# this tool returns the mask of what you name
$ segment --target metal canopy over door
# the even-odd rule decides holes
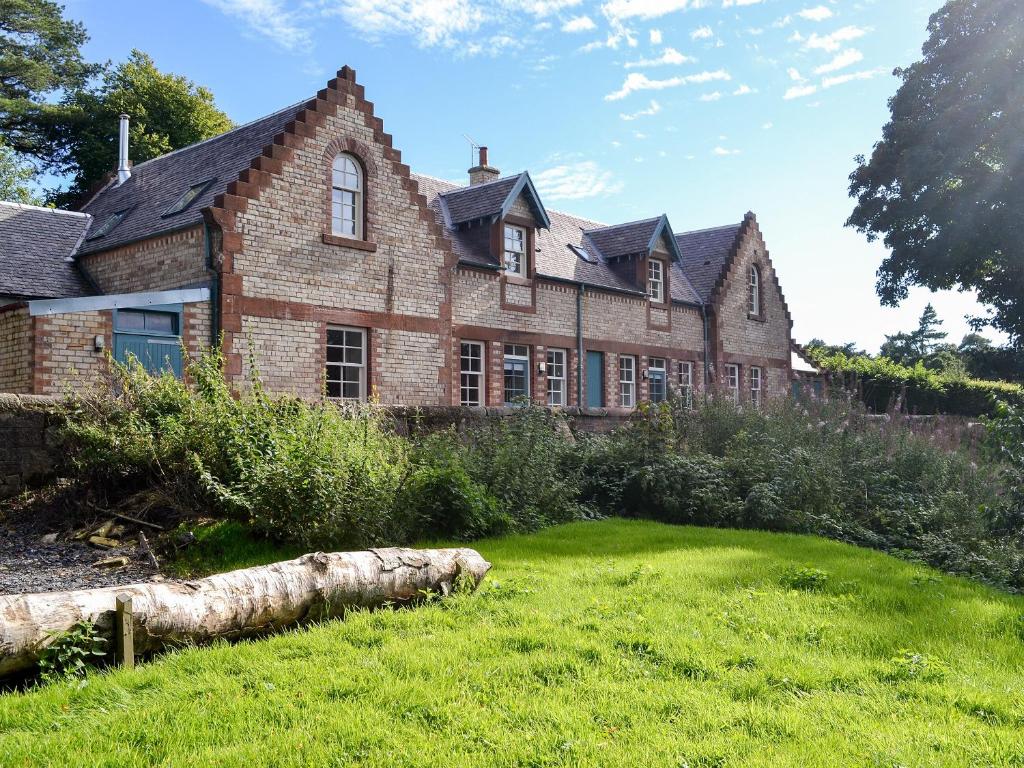
[[[586,351],[586,408],[600,408],[604,406],[604,353],[597,351]]]
[[[118,362],[125,363],[133,356],[148,372],[156,374],[169,370],[179,379],[183,374],[183,365],[180,334],[182,322],[182,304],[150,306],[143,309],[119,309],[114,311],[114,357]]]

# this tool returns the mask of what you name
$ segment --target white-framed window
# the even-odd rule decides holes
[[[748,308],[749,314],[753,316],[760,316],[760,271],[756,265],[751,265],[749,276],[749,285]]]
[[[678,361],[678,383],[680,394],[687,408],[693,407],[693,363],[690,361]]]
[[[667,378],[666,363],[665,359],[653,357],[649,359],[648,367],[649,393],[651,402],[658,403],[665,401],[667,398]]]
[[[739,404],[739,366],[735,364],[726,364],[725,367],[727,387],[734,402]]]
[[[664,302],[665,296],[664,262],[657,259],[649,259],[648,264],[648,292],[653,302]]]
[[[360,165],[351,155],[341,153],[335,156],[332,167],[332,181],[331,232],[336,235],[361,239],[363,235],[363,176]]]
[[[762,369],[753,365],[750,369],[750,386],[751,404],[755,407],[759,408],[761,404],[762,386]]]
[[[504,344],[504,401],[506,405],[515,405],[523,398],[529,398],[530,393],[529,382],[530,363],[529,352],[529,347],[525,345]]]
[[[484,359],[484,344],[480,342],[465,341],[460,343],[460,404],[464,406],[479,406],[484,405]]]
[[[547,390],[548,404],[552,406],[566,406],[566,368],[567,352],[563,349],[548,349],[547,354]]]
[[[504,227],[504,261],[503,265],[505,273],[522,277],[526,277],[527,252],[526,254],[527,234],[525,228],[513,225],[507,224]]]
[[[326,388],[328,398],[349,401],[365,402],[367,395],[367,333],[365,329],[342,327],[328,327],[327,332],[326,361]]]
[[[623,407],[631,408],[636,406],[636,357],[629,355],[621,355],[619,361],[620,404]]]

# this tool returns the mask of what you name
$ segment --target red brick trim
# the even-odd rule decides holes
[[[349,241],[354,239],[333,234],[332,225],[333,161],[338,154],[349,154],[359,165],[363,175],[362,204],[362,237],[354,240],[372,242],[371,234],[376,236],[379,230],[375,200],[379,178],[379,174],[370,149],[362,142],[350,137],[336,138],[329,142],[323,154],[326,171],[325,196],[326,201],[325,218],[323,226],[324,243],[336,244],[326,238],[336,238]]]
[[[380,312],[342,309],[282,300],[241,296],[238,302],[239,315],[282,320],[307,321],[317,321],[326,323],[387,330],[399,330],[437,334],[441,333],[440,320],[436,318]]]
[[[363,115],[365,125],[373,131],[374,142],[383,148],[383,154],[391,164],[391,172],[401,178],[410,203],[418,208],[420,218],[432,236],[434,244],[444,255],[444,262],[437,272],[443,295],[434,324],[445,358],[443,366],[438,372],[439,381],[447,391],[450,387],[451,367],[452,274],[458,261],[450,240],[436,219],[416,181],[411,178],[409,166],[401,162],[401,153],[393,148],[391,135],[384,132],[383,121],[374,115],[374,105],[365,99],[365,89],[357,83],[355,70],[345,65],[317,96],[299,107],[295,117],[251,163],[203,213],[208,223],[218,226],[222,233],[222,250],[217,266],[222,277],[220,294],[217,298],[225,356],[229,373],[241,374],[241,355],[235,349],[235,335],[241,332],[242,298],[241,280],[231,283],[223,278],[234,273],[234,260],[244,247],[242,235],[238,228],[237,213],[246,211],[246,198],[258,199],[262,190],[271,184],[273,177],[281,175],[284,163],[293,161],[295,149],[304,147],[307,139],[315,137],[329,115],[334,116],[341,105],[349,105]],[[372,200],[367,198],[363,206],[368,215],[377,213]],[[371,155],[354,143],[355,151],[365,160]],[[365,170],[379,176],[380,169],[365,165]],[[364,231],[372,229],[376,222],[370,218]],[[383,327],[385,322],[376,322],[376,327]]]
[[[523,344],[533,347],[549,347],[575,350],[577,342],[575,336],[525,331],[518,331],[489,327],[466,325],[456,325],[453,330],[453,335],[457,338],[466,340]],[[700,352],[681,348],[604,339],[592,339],[584,337],[584,346],[586,350],[598,351],[615,354],[651,355],[665,358],[690,355],[696,359]]]

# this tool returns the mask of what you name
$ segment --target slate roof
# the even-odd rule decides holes
[[[536,269],[541,276],[585,284],[594,287],[642,295],[647,288],[627,279],[609,265],[609,258],[595,240],[595,233],[604,231],[606,227],[598,222],[547,209],[551,227],[536,231]],[[467,229],[447,229],[446,233],[452,242],[454,251],[462,262],[497,270],[501,265],[490,255],[488,229],[484,226]],[[442,198],[449,202],[455,191],[466,189],[450,182],[422,175],[412,174],[435,214],[436,222],[445,226]],[[701,301],[677,263],[673,261],[670,284],[673,300],[698,305]],[[646,234],[642,247],[631,252],[645,251],[661,217],[606,229],[627,230],[639,241]],[[615,236],[611,239],[597,237],[602,243],[616,241]],[[581,257],[570,246],[580,249],[587,257]]]
[[[609,259],[641,253],[646,253],[661,217],[622,224],[597,228],[588,231],[587,235],[603,256]]]
[[[442,194],[453,224],[461,224],[490,216],[501,210],[502,205],[519,180],[519,175],[497,179],[493,181],[461,188],[456,188]]]
[[[90,224],[92,218],[85,214],[11,203],[0,202],[0,294],[29,299],[38,298],[63,298],[90,295],[91,291],[70,258]]]
[[[303,101],[209,139],[133,166],[131,178],[119,187],[110,184],[98,193],[82,209],[93,216],[98,229],[111,215],[129,209],[125,218],[106,235],[83,243],[79,253],[85,254],[108,249],[142,238],[195,225],[202,221],[201,209],[212,204],[214,197],[224,192],[228,183],[235,180],[286,125],[296,117]],[[216,180],[182,212],[164,218],[165,213],[191,186],[212,178]]]
[[[677,234],[676,239],[682,258],[682,268],[704,303],[710,304],[712,293],[731,252],[742,223]]]

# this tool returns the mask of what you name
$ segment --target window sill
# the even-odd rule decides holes
[[[757,322],[766,322],[766,318],[763,314],[761,315],[756,315],[748,313],[747,318],[749,320]]]
[[[322,238],[324,244],[351,248],[368,252],[376,252],[378,246],[375,242],[335,235],[327,233],[323,233]]]
[[[532,280],[517,274],[507,273],[503,272],[503,276],[507,282],[514,285],[529,286],[532,284]]]

